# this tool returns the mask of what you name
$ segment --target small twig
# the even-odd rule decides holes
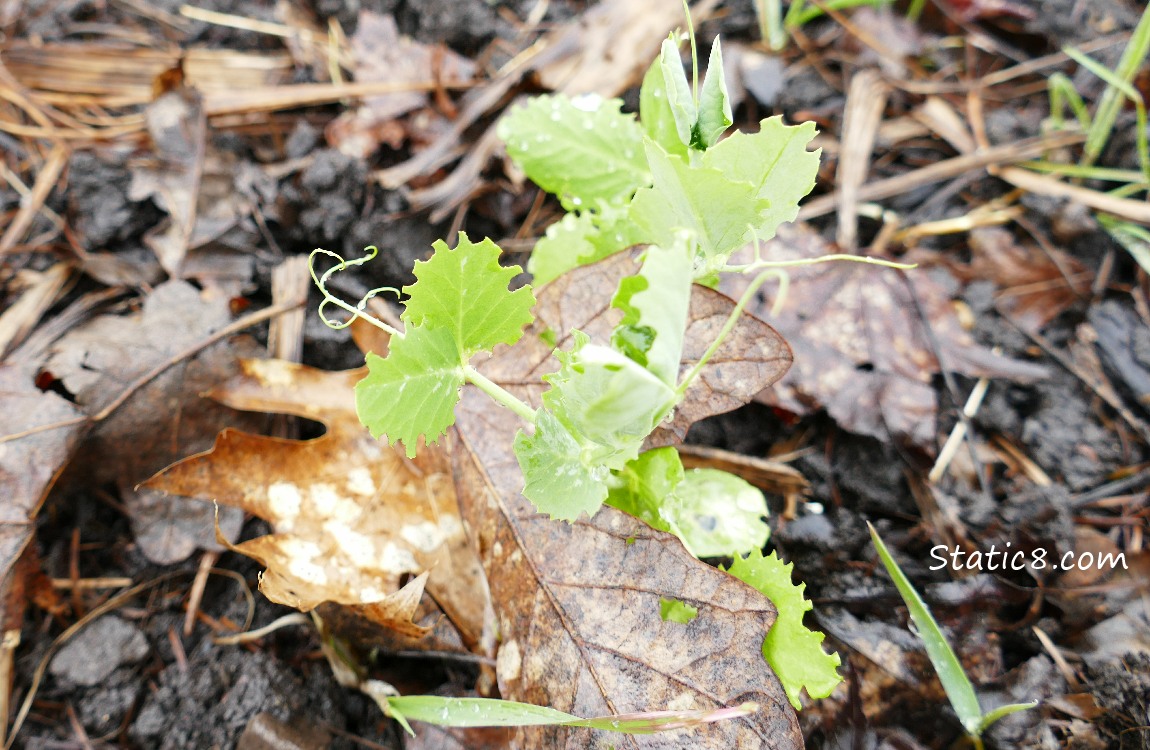
[[[938,456],[937,460],[928,475],[928,480],[932,483],[937,483],[947,469],[967,433],[968,421],[960,420],[954,427]],[[980,379],[972,390],[961,413],[969,420],[974,418],[988,389],[989,379],[984,377]]]
[[[208,576],[219,556],[218,552],[209,550],[203,553],[192,585],[189,594],[183,628],[184,637],[190,636],[193,631],[197,612],[205,589]]]

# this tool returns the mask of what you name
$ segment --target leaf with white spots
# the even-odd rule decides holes
[[[212,391],[211,397],[237,409],[284,413],[324,421],[326,434],[309,441],[284,440],[226,430],[219,435],[212,450],[177,463],[147,482],[150,488],[237,506],[270,522],[275,533],[238,544],[237,551],[260,560],[267,567],[260,588],[271,599],[306,611],[324,602],[341,603],[400,633],[416,636],[424,630],[412,621],[424,584],[468,646],[477,642],[482,631],[486,586],[466,539],[445,455],[433,446],[422,449],[415,461],[371,438],[356,417],[353,387],[364,371],[325,372],[286,362],[251,359],[243,363],[244,375]],[[430,576],[400,587],[403,578],[430,571]]]

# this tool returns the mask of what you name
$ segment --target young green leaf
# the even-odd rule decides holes
[[[572,351],[556,353],[561,365],[559,371],[544,377],[552,386],[543,396],[544,404],[573,434],[600,447],[593,453],[613,469],[620,468],[637,455],[642,442],[677,403],[678,396],[674,388],[633,360],[609,347],[590,343],[586,334],[575,331]]]
[[[797,710],[801,708],[800,697],[804,686],[811,698],[823,698],[828,696],[842,679],[837,672],[840,661],[838,654],[826,654],[822,648],[823,634],[806,628],[803,622],[803,614],[813,606],[803,595],[805,584],[793,584],[791,580],[792,564],[783,564],[774,553],[765,558],[759,550],[745,557],[736,557],[727,572],[760,591],[774,603],[778,612],[778,618],[767,634],[763,644],[763,655],[779,678],[793,707]]]
[[[753,223],[760,242],[772,238],[779,224],[792,221],[797,217],[799,201],[814,187],[819,165],[820,151],[808,151],[807,146],[817,131],[810,121],[797,126],[784,126],[781,116],[761,120],[759,133],[749,134],[736,132],[703,153],[702,165],[721,171],[729,180],[754,184],[756,197],[770,201]]]
[[[635,360],[673,388],[677,385],[691,294],[692,264],[685,236],[679,236],[674,244],[666,247],[651,245],[644,253],[642,266],[638,274],[622,279],[612,304],[624,312],[624,317],[615,332],[615,337],[642,356],[642,360]],[[644,342],[641,348],[635,342]]]
[[[717,36],[711,50],[705,78],[701,89],[698,107],[698,118],[693,133],[692,143],[697,149],[706,150],[716,144],[721,136],[733,124],[733,117],[725,79],[720,40]]]
[[[768,514],[767,504],[761,492],[738,477],[718,470],[704,469],[684,471],[676,450],[670,446],[644,452],[617,474],[619,483],[610,489],[607,502],[614,507],[636,516],[654,528],[672,533],[679,537],[690,552],[699,557],[733,556],[761,549],[768,539],[770,529],[762,518]]]
[[[765,497],[762,492],[739,477],[724,471],[713,469],[693,469],[686,471],[682,482],[675,489],[673,505],[677,526],[690,544],[690,548],[700,557],[732,556],[761,549],[767,542],[770,530],[764,518],[769,512]]]
[[[751,228],[760,224],[760,217],[771,205],[769,199],[758,196],[759,188],[749,182],[734,180],[720,170],[706,167],[691,167],[680,157],[669,154],[649,139],[645,144],[655,186],[639,190],[631,204],[630,216],[652,243],[665,246],[673,244],[677,231],[688,230],[698,244],[700,257],[695,260],[695,276],[705,276],[722,266],[734,251],[750,241]]]
[[[646,712],[605,716],[585,719],[548,707],[505,700],[478,698],[454,698],[416,695],[412,696],[382,696],[376,698],[387,714],[399,722],[412,734],[408,721],[419,721],[439,726],[458,727],[503,727],[557,725],[631,734],[645,734],[699,727],[705,724],[744,717],[759,710],[758,704],[746,703],[738,706],[699,710]]]
[[[463,364],[458,353],[456,340],[450,330],[419,327],[409,328],[404,338],[392,337],[386,359],[371,353],[367,355],[368,375],[355,386],[356,410],[361,420],[375,438],[383,436],[392,444],[402,442],[409,458],[415,457],[418,438],[423,437],[432,444],[454,423],[454,408],[459,399],[464,379]]]
[[[640,91],[640,122],[648,137],[661,146],[669,153],[685,157],[688,153],[690,131],[686,130],[688,138],[684,139],[680,136],[679,124],[672,106],[670,92],[671,88],[667,85],[663,60],[666,49],[669,44],[675,59],[679,58],[677,48],[669,40],[664,42],[664,48],[645,74]],[[682,79],[682,85],[686,87],[686,79],[680,62],[679,69]],[[685,119],[688,115],[684,112],[680,116]]]
[[[679,600],[662,597],[660,599],[660,616],[662,620],[682,624],[687,624],[698,616],[698,608]]]
[[[562,219],[549,227],[544,237],[537,242],[530,256],[527,268],[533,274],[535,286],[541,285],[553,280],[572,268],[590,264],[626,248],[644,241],[628,218],[626,207],[607,205],[598,210],[566,214]]]
[[[679,52],[677,39],[672,37],[662,42],[659,58],[656,63],[659,67],[662,79],[662,88],[673,125],[676,138],[671,142],[672,148],[667,150],[675,153],[680,153],[676,143],[691,144],[692,132],[698,117],[697,109]],[[661,112],[658,116],[661,120],[656,126],[660,131],[665,128],[665,114]],[[685,156],[687,152],[685,148],[681,153]],[[657,142],[663,142],[651,136]]]
[[[592,516],[601,506],[607,495],[606,481],[610,473],[605,466],[589,464],[583,454],[583,445],[557,418],[544,408],[537,411],[533,434],[529,435],[522,430],[517,433],[514,444],[514,451],[525,480],[523,495],[534,504],[539,511],[557,519],[573,521],[583,513]]]
[[[547,192],[557,195],[567,209],[595,207],[601,204],[622,204],[629,200],[636,189],[650,183],[650,177],[642,150],[642,130],[633,115],[620,113],[621,99],[604,100],[594,95],[583,95],[574,99],[557,94],[535,97],[523,106],[515,108],[500,121],[497,132],[507,145],[508,153],[532,180]]]
[[[464,361],[478,351],[489,350],[499,343],[514,344],[521,336],[524,328],[534,320],[532,312],[535,300],[530,286],[509,291],[508,285],[521,270],[518,266],[504,267],[499,264],[500,248],[488,238],[474,244],[461,231],[456,249],[449,248],[442,240],[434,243],[434,253],[428,261],[417,261],[413,270],[418,282],[402,289],[409,296],[402,317],[408,328],[421,327],[449,330],[455,342],[460,360]]]

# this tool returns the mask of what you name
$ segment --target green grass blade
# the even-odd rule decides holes
[[[1094,116],[1094,124],[1084,148],[1085,162],[1090,165],[1101,154],[1122,106],[1122,95],[1130,96],[1114,84],[1115,80],[1124,82],[1128,87],[1150,52],[1150,6],[1147,6],[1113,74],[1106,70],[1110,77],[1100,76],[1109,83],[1100,100]],[[1142,102],[1139,95],[1134,101]]]
[[[785,48],[788,39],[788,35],[784,26],[782,17],[781,0],[755,0],[754,4],[759,23],[761,36],[771,50],[777,52]]]
[[[868,522],[868,527],[875,547],[887,571],[908,607],[911,619],[918,630],[918,636],[922,642],[950,701],[965,730],[972,736],[978,736],[982,725],[982,712],[975,692],[957,657],[947,641],[923,600],[896,563],[876,531]]]
[[[374,697],[386,706],[386,713],[410,732],[409,721],[419,721],[439,726],[460,727],[507,727],[549,725],[589,728],[628,734],[641,734],[695,728],[705,724],[744,717],[759,711],[759,704],[751,703],[715,709],[634,713],[585,719],[548,707],[511,701],[481,698],[457,698],[423,695]]]
[[[977,735],[980,734],[1002,718],[1017,712],[1033,708],[1038,705],[1038,701],[1031,701],[1026,703],[1012,704],[1004,705],[994,709],[983,716],[979,724]]]

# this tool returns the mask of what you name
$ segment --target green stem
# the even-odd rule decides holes
[[[769,268],[758,275],[747,288],[728,317],[719,333],[703,355],[683,379],[676,390],[677,395],[681,398],[702,369],[714,355],[723,342],[734,328],[745,309],[760,287],[767,279],[780,273],[777,269]]]
[[[699,98],[698,93],[698,60],[696,44],[696,40],[692,17],[690,11],[688,0],[683,0],[683,7],[686,19],[691,50],[692,70],[692,95],[697,107]]]
[[[904,270],[916,268],[916,264],[906,264],[873,257],[847,254],[829,254],[814,258],[779,261],[771,261],[759,260],[743,265],[728,265],[719,270],[723,272],[736,273],[750,273],[763,269],[782,269],[812,265],[835,261],[845,261],[869,264]]]
[[[395,337],[399,339],[404,338],[404,332],[398,330],[360,309],[342,300],[327,293],[326,290],[322,290],[325,297],[324,303],[333,304],[352,314],[353,318],[338,326],[344,328],[351,324],[356,318],[360,318]],[[321,317],[327,326],[335,328],[332,324],[321,311]]]
[[[531,424],[535,424],[535,410],[512,394],[477,371],[470,364],[465,364],[463,370],[466,379],[501,405],[509,409],[526,421]]]

